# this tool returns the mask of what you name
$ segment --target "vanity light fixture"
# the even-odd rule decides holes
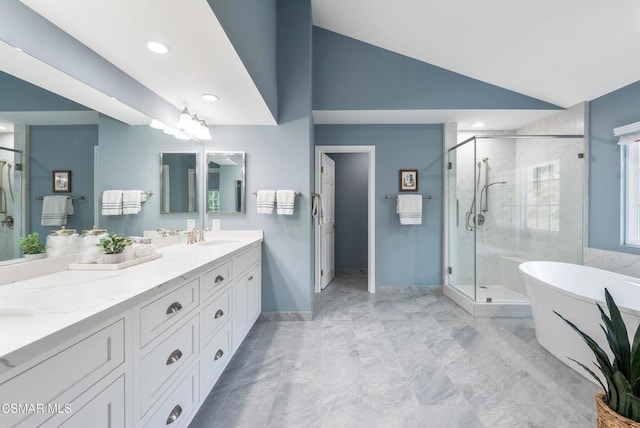
[[[175,137],[176,139],[181,140],[190,140],[191,138],[186,134],[182,132],[176,132]]]
[[[476,122],[472,124],[472,127],[475,128],[480,128],[485,126],[485,123],[480,121],[478,122]]]
[[[164,133],[172,136],[176,135],[176,131],[168,127],[165,127],[163,130]]]
[[[5,126],[1,125],[0,126],[0,130],[6,130],[7,128]]]
[[[203,94],[202,97],[203,100],[210,102],[215,102],[219,100],[219,97],[213,94]]]
[[[192,115],[189,112],[186,106],[180,114],[177,122],[177,126],[180,131],[199,140],[211,140],[211,134],[205,121],[198,118],[196,114]]]
[[[153,52],[159,54],[164,54],[168,53],[170,49],[169,48],[168,46],[160,42],[154,41],[149,41],[147,44],[147,48]]]
[[[209,129],[205,121],[204,120],[200,120],[200,126],[198,131],[196,134],[196,138],[200,140],[205,140],[207,141],[212,139],[212,137]]]

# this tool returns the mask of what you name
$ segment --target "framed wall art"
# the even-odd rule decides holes
[[[52,191],[55,193],[67,193],[71,192],[71,170],[59,170],[52,172]]]
[[[406,191],[418,191],[418,170],[414,169],[408,170],[399,170],[399,189],[401,192]]]

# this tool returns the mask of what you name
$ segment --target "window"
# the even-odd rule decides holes
[[[551,231],[556,232],[560,230],[560,167],[559,160],[555,160],[550,162],[529,166],[526,173],[525,208],[525,228],[530,230]]]
[[[640,188],[639,184],[640,166],[639,160],[640,144],[635,142],[632,144],[624,144],[621,148],[623,159],[624,174],[621,174],[625,182],[623,183],[624,195],[623,201],[624,205],[623,211],[625,214],[625,245],[640,246]]]
[[[639,122],[614,129],[614,135],[619,137],[619,141],[621,156],[622,173],[620,174],[622,182],[621,185],[622,193],[621,197],[622,203],[621,211],[623,214],[622,228],[623,244],[631,246],[640,246],[640,122]]]

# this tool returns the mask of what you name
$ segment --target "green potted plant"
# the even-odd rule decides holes
[[[97,246],[101,248],[104,254],[101,259],[101,262],[107,264],[116,264],[124,261],[124,256],[123,254],[127,246],[131,244],[131,240],[127,235],[110,234],[101,239]]]
[[[33,260],[40,259],[46,257],[46,249],[45,245],[41,242],[39,237],[39,233],[33,232],[29,234],[18,240],[18,243],[23,254],[28,261]]]
[[[632,344],[630,344],[627,329],[618,308],[609,292],[605,287],[605,298],[609,313],[609,317],[598,303],[597,304],[604,326],[601,325],[613,356],[612,362],[602,347],[593,339],[582,331],[574,324],[555,311],[553,311],[581,336],[593,353],[597,362],[594,363],[601,373],[606,385],[596,373],[582,363],[570,358],[590,374],[602,387],[605,391],[596,396],[598,415],[598,427],[640,427],[640,325],[636,330]]]

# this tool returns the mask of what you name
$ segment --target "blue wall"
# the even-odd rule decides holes
[[[123,233],[131,235],[141,235],[143,230],[153,230],[159,227],[170,229],[186,229],[188,219],[196,219],[196,227],[202,227],[202,211],[203,207],[201,182],[196,183],[199,197],[197,204],[197,213],[171,214],[160,214],[161,205],[160,190],[160,152],[201,152],[202,144],[186,141],[180,141],[156,129],[145,126],[130,126],[102,115],[99,123],[98,186],[100,202],[102,191],[115,189],[151,191],[155,194],[142,204],[142,209],[139,214],[119,216],[99,216],[100,226],[114,233]],[[197,155],[198,165],[202,165],[202,152]],[[197,174],[202,177],[200,169]]]
[[[263,283],[263,311],[311,311],[313,303],[312,226],[309,197],[311,179],[309,166],[313,156],[311,108],[311,8],[309,0],[278,0],[278,103],[280,122],[279,126],[221,126],[211,127],[213,139],[205,144],[179,141],[156,130],[143,126],[127,126],[108,118],[101,117],[99,158],[100,172],[99,190],[121,188],[139,188],[159,192],[159,151],[246,151],[247,209],[245,214],[219,215],[205,215],[207,227],[211,218],[220,218],[222,229],[262,229],[264,233],[262,279]],[[197,215],[160,215],[159,197],[154,196],[145,203],[141,214],[132,216],[101,217],[101,226],[108,227],[110,231],[137,234],[148,227],[186,228],[186,218],[196,218],[197,228],[202,226],[202,211]],[[285,216],[257,214],[256,201],[252,192],[259,189],[294,189],[302,192],[304,196],[296,198],[294,216]],[[110,171],[126,171],[127,173],[110,173]],[[200,166],[205,164],[200,156]]]
[[[613,136],[613,128],[640,121],[640,81],[632,84],[598,98],[589,103],[589,225],[589,246],[603,249],[640,254],[640,249],[625,246],[621,245],[621,233],[620,212],[621,202],[620,195],[621,191],[620,174],[620,152],[616,137]]]
[[[74,201],[74,214],[68,217],[67,228],[78,229],[79,234],[83,229],[89,229],[93,226],[94,214],[93,206],[94,192],[94,148],[98,143],[98,127],[94,125],[67,125],[63,126],[30,126],[30,145],[29,172],[30,188],[28,193],[31,197],[29,214],[30,232],[38,232],[44,240],[50,231],[60,227],[41,226],[42,202],[34,199],[37,196],[52,195],[52,170],[71,170],[72,187],[70,195],[85,196],[85,201]]]
[[[443,131],[441,125],[316,125],[315,130],[315,145],[374,145],[376,149],[376,191],[375,195],[376,223],[376,285],[438,285],[442,283],[442,154]],[[399,190],[398,173],[399,169],[419,169],[419,193],[433,195],[434,199],[424,202],[423,209],[423,224],[418,226],[400,226],[395,201],[385,199],[385,195],[397,195]]]
[[[492,85],[344,36],[318,27],[314,27],[313,59],[314,63],[313,87],[314,93],[313,110],[386,109],[560,109],[560,107]]]
[[[335,269],[367,269],[368,263],[368,155],[363,153],[335,153],[329,155],[335,162],[335,221],[336,225],[335,246]]]
[[[0,72],[0,106],[0,111],[85,111],[90,109],[74,102],[3,72]]]
[[[277,42],[277,13],[276,0],[208,0],[209,5],[218,19],[243,63],[274,117],[278,119],[277,68],[276,60]]]

